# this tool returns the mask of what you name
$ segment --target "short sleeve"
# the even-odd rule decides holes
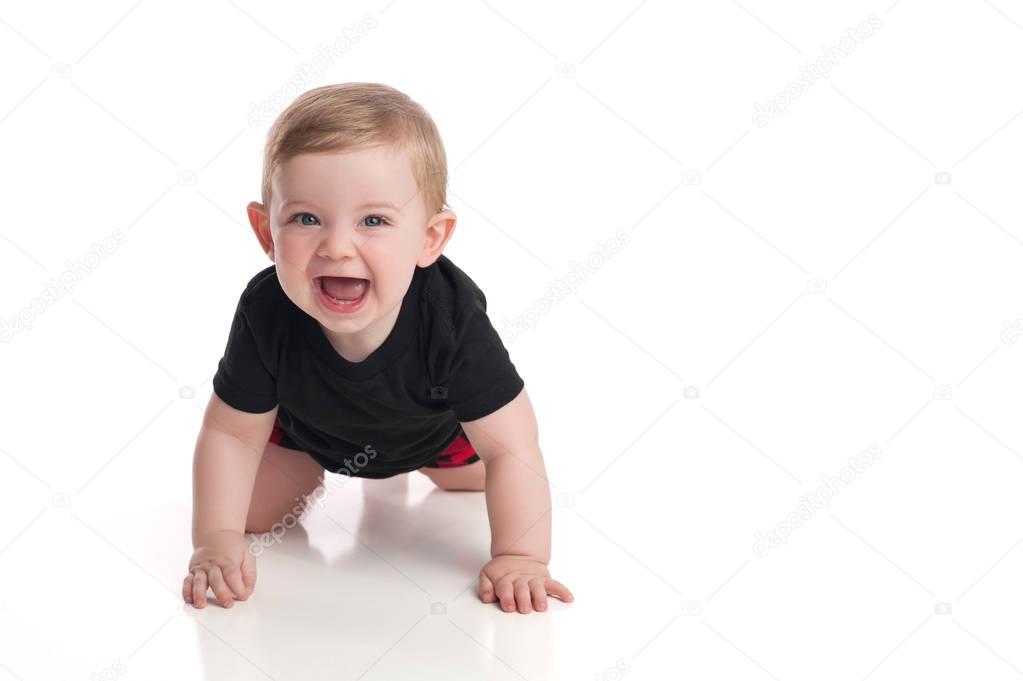
[[[498,410],[518,395],[524,387],[524,382],[517,371],[499,335],[482,307],[473,306],[456,325],[454,336],[456,344],[453,353],[452,369],[447,381],[447,404],[460,422],[472,421]]]
[[[244,294],[235,311],[225,350],[212,381],[214,391],[224,402],[241,411],[252,413],[265,413],[277,405],[276,379],[267,369],[260,356],[255,335],[243,303]]]

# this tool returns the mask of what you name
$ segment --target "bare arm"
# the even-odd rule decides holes
[[[551,544],[550,491],[539,443],[535,417],[527,392],[524,388],[519,395],[500,410],[484,418],[462,424],[467,436],[486,467],[486,500],[491,529],[491,555],[517,555],[532,558],[546,564],[550,561]]]
[[[262,414],[247,413],[233,408],[213,393],[208,404],[195,448],[193,463],[193,504],[192,537],[193,546],[197,546],[212,533],[227,530],[244,533],[246,519],[257,472],[276,417],[277,407]]]
[[[486,474],[485,494],[491,529],[491,560],[481,571],[481,596],[486,603],[498,598],[506,610],[514,609],[517,601],[520,612],[546,609],[546,593],[554,594],[563,600],[573,600],[569,590],[549,576],[546,567],[551,557],[551,505],[549,484],[539,444],[536,420],[527,392],[524,388],[517,397],[496,412],[477,420],[462,423],[463,429],[485,466]]]

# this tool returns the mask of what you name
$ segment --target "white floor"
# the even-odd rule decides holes
[[[441,491],[419,473],[372,482],[331,476],[323,502],[276,540],[270,535],[249,536],[266,547],[257,560],[258,578],[254,597],[227,610],[212,603],[201,611],[180,602],[180,583],[189,554],[188,458],[179,452],[170,464],[159,468],[143,446],[116,456],[76,493],[47,497],[48,487],[8,458],[0,458],[0,476],[11,495],[20,495],[0,553],[2,623],[0,627],[0,679],[112,678],[373,679],[405,678],[411,670],[423,678],[559,679],[605,669],[593,666],[626,655],[631,643],[598,654],[598,641],[628,641],[637,635],[635,619],[645,611],[659,618],[644,626],[647,639],[669,620],[679,604],[669,588],[643,577],[643,568],[607,543],[598,569],[587,568],[585,555],[572,556],[563,521],[557,523],[555,577],[570,585],[578,599],[569,605],[552,598],[548,613],[505,613],[479,600],[476,588],[477,571],[488,558],[489,532],[483,493]],[[189,417],[189,406],[176,406],[166,413]],[[601,583],[611,575],[622,584]]]
[[[333,477],[322,503],[276,541],[264,534],[255,596],[226,610],[214,604],[200,611],[183,604],[178,593],[189,555],[189,454],[185,448],[199,415],[192,399],[172,403],[123,450],[110,456],[70,494],[51,487],[9,455],[0,457],[6,515],[0,548],[0,679],[323,679],[464,678],[510,679],[724,678],[1016,678],[1020,664],[1021,552],[996,538],[1019,523],[1010,481],[989,480],[985,512],[1003,509],[986,533],[963,534],[954,508],[942,522],[916,521],[909,508],[893,512],[908,492],[895,482],[916,454],[896,445],[927,433],[927,409],[892,442],[886,472],[865,471],[831,507],[795,530],[788,543],[757,557],[748,538],[776,515],[756,510],[785,474],[722,427],[716,430],[723,446],[711,456],[696,456],[684,446],[668,447],[674,429],[653,429],[619,457],[586,472],[592,483],[566,491],[553,472],[555,506],[553,575],[573,589],[577,599],[568,605],[553,599],[547,613],[505,613],[477,599],[476,575],[489,553],[484,494],[440,491],[419,473],[376,482]],[[710,438],[716,422],[710,416],[690,425],[691,436]],[[652,477],[633,464],[660,456],[666,474]],[[920,471],[920,503],[932,503],[935,480]],[[678,404],[685,419],[705,411],[687,401]],[[944,545],[935,532],[956,536],[960,546]],[[552,449],[552,471],[565,469]]]

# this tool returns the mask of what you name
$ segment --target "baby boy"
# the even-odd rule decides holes
[[[441,253],[455,230],[456,215],[446,208],[447,160],[437,128],[425,109],[402,93],[381,83],[351,83],[318,87],[299,96],[276,120],[268,135],[263,165],[261,202],[250,202],[247,216],[260,245],[273,263],[250,279],[239,300],[197,440],[193,466],[193,552],[181,592],[185,602],[204,608],[209,588],[223,608],[252,595],[256,578],[255,556],[243,533],[266,533],[291,511],[304,512],[327,472],[378,480],[419,470],[441,489],[484,491],[491,531],[491,557],[478,574],[480,599],[520,613],[546,610],[548,594],[571,602],[571,591],[550,576],[551,503],[535,416],[523,382],[486,313],[486,297],[473,281]]]

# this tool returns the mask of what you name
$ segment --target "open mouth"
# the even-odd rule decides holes
[[[322,299],[329,308],[339,312],[350,312],[359,308],[367,297],[371,282],[367,279],[348,277],[333,277],[324,276],[315,278]]]

